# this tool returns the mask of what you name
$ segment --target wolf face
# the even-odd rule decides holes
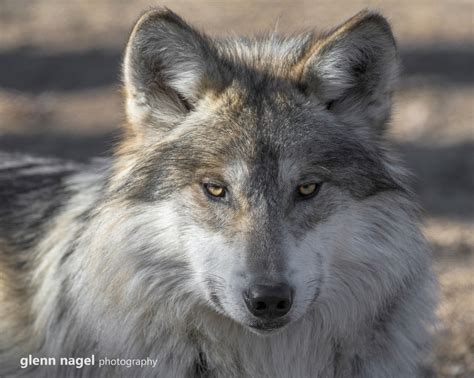
[[[383,258],[372,254],[376,231],[368,232],[374,222],[393,222],[379,210],[381,203],[403,197],[404,189],[383,146],[383,128],[389,116],[391,95],[397,70],[397,52],[389,26],[381,16],[365,12],[357,15],[329,34],[317,36],[310,34],[284,38],[272,35],[254,39],[214,40],[197,32],[171,11],[149,12],[139,20],[132,33],[125,53],[124,74],[128,122],[127,136],[119,151],[113,189],[156,209],[156,218],[169,223],[169,233],[161,231],[165,243],[178,245],[192,272],[189,283],[209,307],[259,333],[272,331],[297,320],[318,302],[338,274],[337,267],[341,254],[349,258],[356,253],[366,259]]]

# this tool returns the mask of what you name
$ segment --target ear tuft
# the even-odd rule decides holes
[[[381,127],[389,117],[391,105],[391,95],[395,85],[398,74],[398,57],[396,44],[389,25],[385,18],[375,12],[363,11],[353,17],[328,34],[317,40],[309,48],[299,64],[300,69],[299,80],[305,84],[310,92],[314,94],[324,102],[332,112],[346,118],[350,123],[363,124],[368,124],[374,127]]]
[[[127,101],[127,116],[132,124],[142,124],[150,121],[154,124],[171,124],[179,120],[191,110],[208,89],[219,86],[221,82],[221,75],[212,43],[208,38],[195,30],[169,9],[155,9],[143,15],[134,26],[127,45],[123,67],[123,77]]]

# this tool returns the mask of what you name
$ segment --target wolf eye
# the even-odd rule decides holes
[[[305,184],[298,186],[297,190],[300,198],[304,198],[304,199],[312,197],[317,194],[321,185],[322,184],[312,183],[307,183],[309,184]]]
[[[205,183],[203,186],[206,193],[210,196],[214,198],[221,198],[225,197],[226,193],[226,191],[225,187],[215,184]]]

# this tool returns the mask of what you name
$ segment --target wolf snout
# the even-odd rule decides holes
[[[258,284],[254,284],[245,291],[243,295],[246,305],[250,312],[257,317],[267,320],[273,320],[281,317],[287,314],[291,308],[293,296],[292,289],[286,284],[270,285]]]

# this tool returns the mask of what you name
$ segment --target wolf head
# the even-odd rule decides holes
[[[271,35],[253,39],[214,39],[200,33],[169,10],[154,10],[144,15],[134,27],[126,50],[123,68],[128,122],[125,140],[118,154],[114,190],[126,194],[127,198],[146,204],[158,224],[154,247],[157,254],[178,254],[190,267],[189,286],[214,310],[258,332],[268,332],[298,319],[315,306],[326,307],[337,313],[337,302],[359,301],[357,291],[372,290],[378,296],[377,274],[384,275],[402,269],[389,244],[399,233],[394,229],[408,222],[403,200],[405,191],[397,170],[383,147],[383,133],[390,111],[390,101],[398,67],[396,46],[388,22],[378,14],[363,11],[328,34],[316,35],[311,33],[288,37]],[[392,264],[388,270],[380,269],[385,263]]]

